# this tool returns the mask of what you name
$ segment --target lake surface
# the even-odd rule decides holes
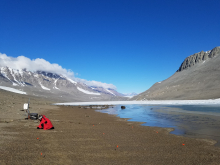
[[[216,146],[220,147],[220,105],[127,105],[125,110],[120,108],[122,107],[118,105],[108,109],[102,110],[96,110],[103,113],[114,114],[121,118],[129,118],[128,122],[129,121],[133,121],[144,122],[143,126],[149,126],[171,128],[176,129],[170,133],[173,134],[179,135],[196,138],[211,139],[218,141]]]

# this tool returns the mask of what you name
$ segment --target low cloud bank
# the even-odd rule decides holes
[[[1,68],[3,66],[11,67],[10,68],[18,70],[25,69],[25,68],[29,71],[35,72],[36,71],[43,71],[60,74],[70,77],[75,75],[74,74],[71,70],[63,69],[60,65],[56,64],[52,64],[49,62],[45,60],[40,58],[34,59],[32,60],[24,56],[12,57],[5,55],[7,54],[1,54],[0,52],[0,64]]]
[[[5,54],[0,53],[0,67],[6,66],[17,70],[26,69],[29,71],[35,72],[36,71],[44,71],[59,74],[61,74],[77,81],[82,82],[90,86],[96,86],[105,88],[109,88],[116,89],[116,87],[112,84],[108,84],[100,82],[94,81],[89,81],[82,79],[76,78],[74,77],[74,73],[72,70],[63,68],[63,67],[55,63],[51,64],[51,63],[41,58],[34,59],[32,60],[24,56],[12,57],[8,56]]]
[[[82,79],[76,78],[76,81],[84,83],[89,86],[98,87],[109,88],[117,90],[115,89],[117,89],[116,86],[112,85],[114,84],[109,84],[96,81],[92,80],[93,81],[90,81]]]

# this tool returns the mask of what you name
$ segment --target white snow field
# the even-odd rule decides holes
[[[15,93],[22,94],[26,94],[26,92],[21,91],[17,89],[12,88],[3,86],[0,86],[0,90],[1,89]]]
[[[79,87],[77,87],[78,90],[86,94],[95,95],[100,95],[100,93],[94,93],[83,89]]]
[[[76,102],[58,103],[54,104],[57,105],[70,105],[74,106],[85,105],[129,105],[133,104],[140,105],[214,105],[219,104],[220,106],[220,99],[216,99],[212,100],[211,99],[209,100],[167,100],[143,101],[109,101],[91,102]]]

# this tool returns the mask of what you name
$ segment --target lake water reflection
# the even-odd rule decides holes
[[[145,122],[142,126],[166,127],[164,128],[170,127],[176,129],[170,133],[180,135],[197,138],[203,138],[212,139],[220,142],[220,105],[207,105],[209,106],[201,105],[180,105],[176,106],[158,105],[127,105],[125,109],[121,109],[121,106],[115,106],[115,107],[103,110],[97,110],[103,113],[113,114],[118,116],[121,118],[129,118],[128,121],[132,121]],[[215,145],[220,146],[220,144],[218,143]]]

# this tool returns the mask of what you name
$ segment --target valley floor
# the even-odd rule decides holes
[[[44,113],[52,122],[55,128],[54,130],[49,130],[45,131],[36,129],[38,123],[31,120],[24,120],[21,118],[7,120],[1,119],[0,135],[1,139],[0,144],[0,164],[76,164],[163,164],[219,164],[220,160],[220,148],[214,147],[211,141],[193,139],[169,134],[169,129],[153,127],[140,126],[140,123],[134,122],[129,122],[125,119],[121,119],[112,115],[97,112],[91,109],[86,109],[68,106],[51,106],[46,103],[35,100],[34,105],[37,113],[36,108],[40,106],[45,110],[38,113]]]

